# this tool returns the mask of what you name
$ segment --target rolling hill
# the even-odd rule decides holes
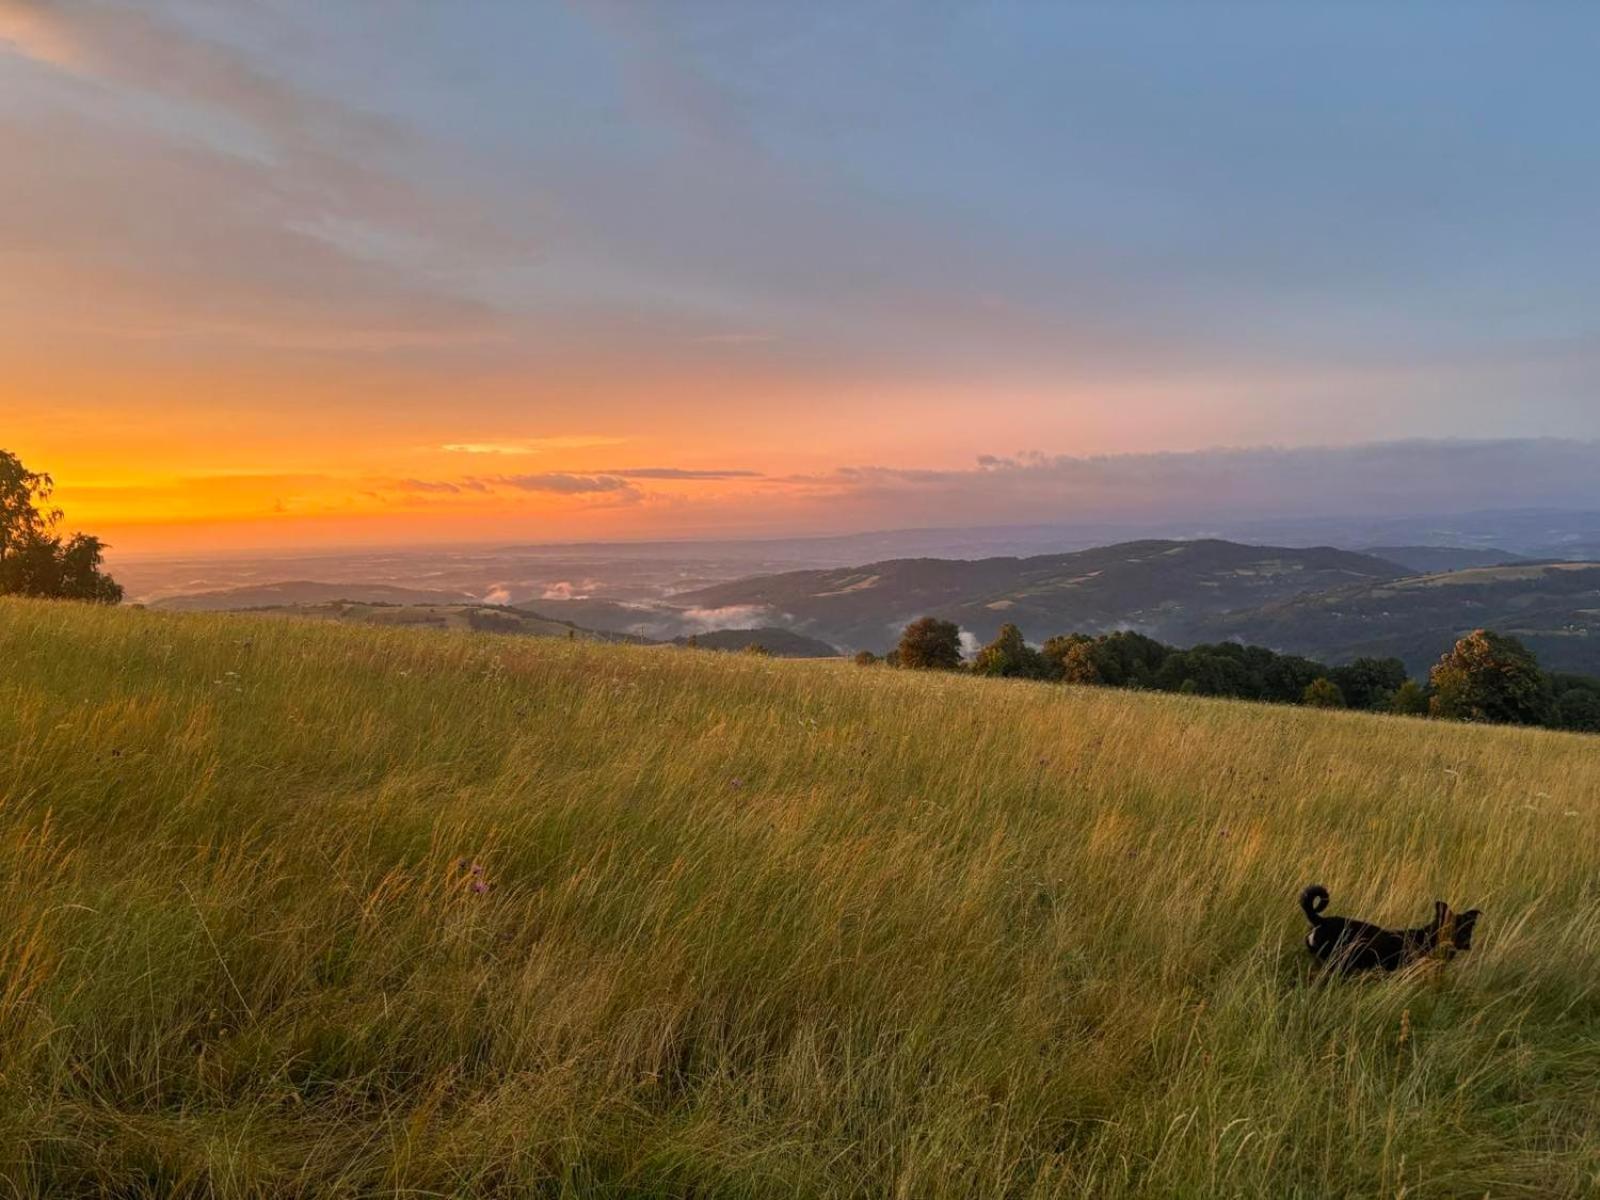
[[[627,635],[588,630],[568,622],[551,619],[523,609],[477,604],[399,604],[350,602],[341,600],[322,603],[256,607],[240,611],[259,616],[321,620],[389,627],[451,629],[510,635],[545,637],[574,637],[594,640],[644,642],[650,640]]]
[[[148,607],[169,611],[233,611],[276,607],[314,605],[343,601],[365,604],[405,605],[455,605],[476,603],[478,598],[464,592],[413,588],[371,583],[335,583],[295,580],[251,585],[171,596],[152,602]]]
[[[530,607],[469,604],[356,602],[336,600],[327,602],[204,609],[197,611],[240,612],[260,616],[318,620],[399,628],[450,629],[518,636],[553,637],[653,645],[661,640],[621,631],[591,629],[533,611]],[[835,657],[839,650],[823,641],[775,626],[701,632],[693,635],[693,644],[707,650],[743,650],[757,644],[774,657],[801,658]],[[692,642],[688,635],[671,640],[681,646]],[[259,590],[254,588],[246,595],[257,599]]]
[[[0,1171],[21,1195],[1028,1196],[1584,1196],[1600,1173],[1600,916],[1591,849],[1600,837],[1600,758],[1590,737],[1202,700],[546,638],[464,638],[432,630],[0,601]],[[1315,987],[1307,977],[1296,891],[1312,880],[1329,886],[1336,910],[1412,925],[1438,896],[1486,910],[1471,954],[1403,976]]]
[[[1522,556],[1503,550],[1491,548],[1483,549],[1426,545],[1376,546],[1363,548],[1361,552],[1405,567],[1409,572],[1419,574],[1440,573],[1478,567],[1504,565],[1527,560]]]
[[[1069,631],[1099,632],[1127,626],[1169,641],[1182,641],[1209,616],[1346,585],[1386,582],[1408,574],[1403,567],[1371,556],[1327,548],[1306,549],[1248,546],[1218,540],[1133,542],[1069,554],[967,561],[927,559],[892,560],[849,569],[793,572],[728,583],[675,597],[673,602],[712,611],[734,608],[766,611],[773,621],[844,647],[880,650],[893,644],[905,623],[926,613],[953,620],[983,641],[993,636],[1003,622],[1015,622],[1034,640]]]
[[[1485,567],[1337,588],[1217,617],[1198,631],[1211,640],[1237,638],[1337,663],[1361,655],[1398,656],[1420,677],[1461,634],[1483,626],[1516,636],[1535,652],[1546,669],[1600,675],[1600,563],[1554,562]]]

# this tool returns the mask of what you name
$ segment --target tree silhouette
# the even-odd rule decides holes
[[[49,474],[29,471],[16,455],[0,449],[0,594],[118,603],[122,597],[122,588],[100,570],[104,546],[98,538],[78,532],[66,538],[55,532],[63,513],[49,504],[54,484]]]

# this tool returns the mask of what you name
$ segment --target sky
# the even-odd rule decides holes
[[[129,550],[474,540],[749,535],[1124,516],[1210,503],[1240,465],[1359,508],[1374,465],[1428,461],[1420,485],[1383,501],[1478,508],[1492,503],[1600,504],[1584,474],[1600,435],[1600,139],[1600,8],[1578,4],[836,3],[419,0],[0,0],[0,445],[55,476],[68,519]],[[1519,470],[1513,486],[1485,488],[1484,455]],[[1271,504],[1271,494],[1243,487],[1236,503]]]

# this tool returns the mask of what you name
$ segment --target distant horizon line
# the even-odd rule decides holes
[[[947,534],[967,536],[996,533],[1079,531],[1079,537],[1117,531],[1142,535],[1127,540],[1233,541],[1248,534],[1207,531],[1160,532],[1173,526],[1173,520],[1133,521],[1088,521],[1076,522],[1033,521],[978,524],[880,527],[846,532],[814,532],[752,536],[689,535],[673,537],[528,541],[448,539],[305,546],[292,545],[205,548],[173,552],[152,550],[117,553],[111,545],[107,558],[131,562],[171,562],[292,557],[315,559],[341,558],[352,554],[410,554],[456,550],[512,552],[534,550],[570,550],[591,547],[610,549],[685,546],[753,546]],[[1600,516],[1600,507],[1536,505],[1428,511],[1382,517],[1360,512],[1335,512],[1303,516],[1266,517],[1252,516],[1207,518],[1225,525],[1313,525],[1345,521],[1374,523],[1550,515],[1567,517]]]

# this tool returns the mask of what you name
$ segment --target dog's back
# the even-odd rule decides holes
[[[1322,915],[1330,898],[1326,888],[1314,884],[1301,894],[1300,905],[1312,927],[1305,942],[1313,955],[1333,969],[1346,973],[1380,968],[1389,971],[1430,956],[1444,946],[1453,951],[1470,949],[1472,930],[1479,915],[1477,909],[1457,915],[1442,901],[1436,901],[1434,922],[1421,927],[1395,931],[1350,918]]]

